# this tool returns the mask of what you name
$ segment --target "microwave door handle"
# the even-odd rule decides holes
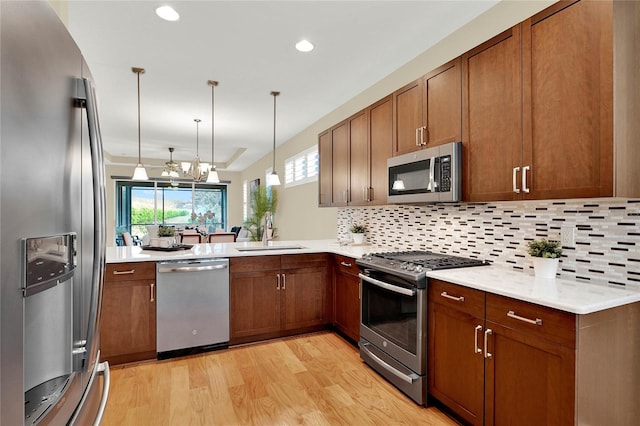
[[[393,285],[370,277],[360,273],[359,276],[360,279],[376,286],[393,292],[412,297],[416,295],[416,290],[412,289],[409,289],[398,286]]]
[[[431,157],[430,159],[429,176],[429,181],[427,189],[430,191],[435,192],[437,186],[434,180],[435,170],[435,157]]]

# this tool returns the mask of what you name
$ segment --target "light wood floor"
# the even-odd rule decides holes
[[[102,426],[118,425],[281,425],[298,424],[321,425],[450,425],[457,424],[433,407],[427,408],[418,406],[361,362],[356,349],[331,332],[324,332],[240,347],[189,357],[112,368],[110,396]]]

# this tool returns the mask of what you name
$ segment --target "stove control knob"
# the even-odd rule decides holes
[[[414,271],[418,273],[423,272],[423,267],[419,265],[415,265],[414,270]]]

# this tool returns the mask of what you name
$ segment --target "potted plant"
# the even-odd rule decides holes
[[[167,248],[172,246],[175,242],[175,227],[168,225],[159,225],[158,230],[158,237],[159,241],[158,246]]]
[[[366,226],[364,225],[355,224],[351,226],[350,231],[351,232],[354,243],[358,244],[362,244],[364,241],[365,234],[366,230]]]
[[[534,240],[527,243],[527,248],[528,254],[532,257],[535,275],[542,278],[555,278],[560,256],[562,253],[560,242],[543,239],[538,240]]]
[[[270,212],[274,216],[278,203],[277,190],[272,187],[267,188],[263,185],[258,185],[253,191],[250,196],[250,201],[251,213],[244,225],[245,229],[249,232],[251,241],[261,241],[264,227],[263,219],[266,212]],[[275,239],[276,230],[277,229],[273,228],[273,236]]]

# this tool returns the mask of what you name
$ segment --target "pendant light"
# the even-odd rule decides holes
[[[271,94],[274,100],[274,113],[273,136],[273,152],[272,173],[268,177],[268,185],[272,186],[276,186],[280,185],[280,180],[276,171],[275,166],[275,161],[276,139],[276,98],[281,93],[277,91],[272,91]]]
[[[182,167],[183,171],[191,176],[195,182],[199,182],[202,178],[204,174],[203,171],[203,163],[200,162],[199,155],[199,124],[201,120],[196,118],[194,121],[196,124],[196,155],[193,161],[190,163],[183,162]]]
[[[215,138],[214,111],[214,90],[218,83],[217,81],[209,80],[207,85],[211,86],[211,91],[212,95],[211,100],[211,121],[212,125],[211,130],[211,168],[208,174],[206,183],[221,183],[216,169],[214,152],[215,148],[214,142]]]
[[[144,68],[133,67],[132,71],[137,74],[137,91],[138,113],[137,117],[138,121],[138,163],[134,171],[133,175],[132,180],[137,181],[144,181],[148,180],[148,176],[144,167],[141,162],[141,148],[140,115],[140,74],[145,72]]]

